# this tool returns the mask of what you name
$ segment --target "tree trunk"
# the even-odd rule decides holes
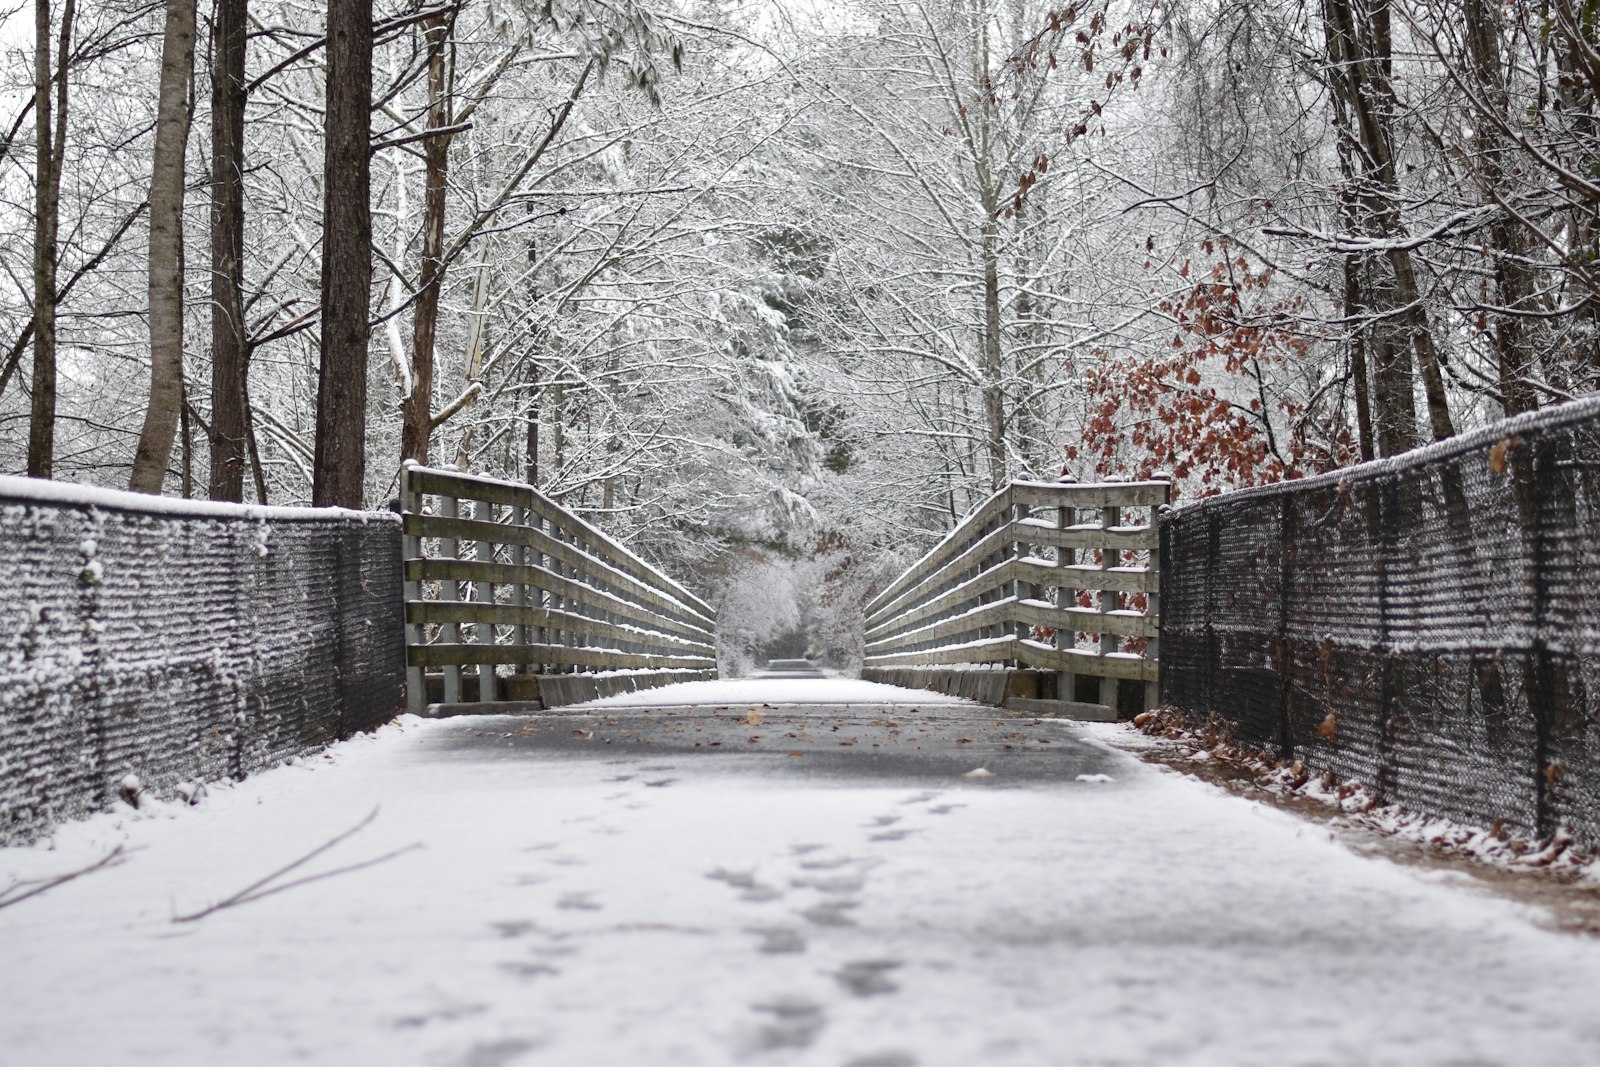
[[[166,474],[183,397],[183,263],[182,220],[186,145],[189,128],[188,100],[195,39],[195,0],[168,0],[162,52],[155,147],[151,183],[148,285],[151,350],[151,385],[148,405],[130,479],[131,490],[160,494]]]
[[[36,136],[35,217],[33,268],[33,391],[31,401],[27,472],[32,477],[49,478],[53,475],[54,433],[57,379],[56,360],[56,289],[58,254],[59,187],[64,155],[68,94],[67,57],[70,51],[76,0],[66,0],[62,10],[59,51],[59,80],[55,83],[56,99],[52,109],[52,44],[49,0],[35,0],[35,102]]]
[[[1352,331],[1349,343],[1349,360],[1356,412],[1359,453],[1363,462],[1376,458],[1373,432],[1368,364],[1366,356],[1366,341],[1362,331]],[[1357,256],[1347,254],[1344,258],[1345,297],[1344,310],[1347,320],[1353,320],[1362,310],[1362,298],[1359,263]]]
[[[1323,0],[1324,33],[1328,58],[1328,78],[1344,184],[1342,217],[1353,232],[1380,238],[1400,236],[1398,211],[1392,207],[1398,192],[1388,148],[1386,118],[1376,109],[1389,63],[1387,12],[1381,5],[1376,18],[1356,9],[1354,0]],[[1397,334],[1397,317],[1409,331],[1427,333],[1427,318],[1420,306],[1409,306],[1401,295],[1400,260],[1391,254],[1365,253],[1356,255],[1347,266],[1347,297],[1356,296],[1345,308],[1352,327],[1352,345],[1362,345],[1361,358],[1370,357],[1372,366],[1371,423],[1379,455],[1395,455],[1418,445],[1410,351]],[[1417,355],[1432,351],[1431,339],[1416,346]]]
[[[1493,329],[1503,412],[1509,416],[1533,409],[1538,404],[1528,376],[1533,361],[1528,328],[1515,312],[1535,310],[1536,282],[1525,265],[1528,252],[1526,237],[1503,210],[1489,227],[1494,253],[1496,287],[1500,306],[1514,311],[1495,315]],[[1480,99],[1503,119],[1511,118],[1501,61],[1497,7],[1480,0],[1464,0],[1462,11],[1470,72],[1464,72],[1477,86]],[[1504,146],[1492,123],[1474,122],[1479,146],[1473,156],[1485,193],[1491,197],[1508,189],[1500,153]]]
[[[412,391],[403,401],[401,457],[427,464],[430,450],[431,410],[438,314],[442,285],[442,266],[450,135],[435,133],[422,141],[425,169],[425,191],[419,288],[413,315]],[[442,13],[425,22],[424,35],[428,50],[428,107],[426,131],[436,131],[451,125],[451,107],[447,81],[447,44],[450,28],[450,14]]]
[[[244,406],[247,349],[243,305],[244,192],[243,187],[247,0],[216,0],[212,81],[212,144],[211,265],[212,399],[209,496],[214,500],[243,502],[247,428]]]
[[[334,0],[329,4],[327,102],[325,145],[320,378],[313,469],[312,501],[315,506],[362,507],[363,501],[371,269],[370,130],[373,31],[371,0]]]
[[[990,476],[990,489],[997,490],[1006,484],[1005,415],[1003,384],[1003,359],[1000,334],[1002,326],[999,291],[996,224],[991,216],[985,227],[982,244],[984,276],[983,361],[984,379],[982,389],[985,419],[985,443]]]

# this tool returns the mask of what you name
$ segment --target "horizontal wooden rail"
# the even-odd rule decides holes
[[[1160,584],[1156,514],[1170,500],[1170,483],[1161,481],[1083,484],[1015,482],[999,491],[867,604],[865,666],[868,670],[937,666],[995,665],[1055,672],[1058,702],[1081,713],[1085,704],[1075,701],[1078,675],[1099,678],[1099,703],[1086,702],[1098,717],[1115,718],[1119,680],[1143,683],[1143,706],[1153,706],[1158,696]]]
[[[710,606],[617,541],[526,485],[407,465],[401,479],[404,542],[409,707],[421,713],[429,703],[428,671],[434,670],[443,705],[454,707],[462,702],[463,667],[475,666],[479,702],[496,702],[505,683],[526,678],[577,672],[669,672],[667,677],[698,677],[716,671],[715,614]]]

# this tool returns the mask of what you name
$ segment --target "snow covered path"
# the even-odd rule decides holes
[[[128,859],[0,912],[0,1063],[814,1063],[857,1067],[949,1063],[1592,1063],[1600,1061],[1600,943],[1540,930],[1519,907],[1431,874],[1356,855],[1308,823],[1130,758],[1095,739],[1110,728],[996,719],[984,708],[901,691],[898,704],[839,705],[860,683],[833,683],[810,707],[751,708],[750,690],[656,691],[656,704],[712,702],[664,711],[618,706],[516,719],[407,720],[315,759],[215,791],[199,808],[104,816],[60,831],[54,848],[0,849],[0,883],[78,868],[125,841]],[[374,822],[288,877],[359,863],[418,842],[421,849],[178,924],[172,917],[214,904],[357,824],[377,807]]]

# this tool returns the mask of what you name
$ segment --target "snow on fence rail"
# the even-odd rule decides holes
[[[631,688],[711,676],[715,673],[715,610],[612,538],[527,485],[411,465],[402,473],[409,708],[419,713],[434,703],[449,709],[474,696],[480,702],[535,699],[549,706],[595,695],[595,688],[569,685],[558,676],[613,671],[612,679]]]
[[[1176,509],[1160,522],[1164,599],[1163,698],[1197,719],[1212,713],[1234,724],[1240,735],[1310,769],[1374,786],[1382,798],[1428,813],[1545,837],[1564,824],[1592,844],[1600,844],[1600,399],[1587,399],[1540,411],[1411,453],[1310,479],[1227,494]]]
[[[121,795],[190,793],[198,783],[245,776],[386,720],[400,709],[404,664],[398,523],[393,515],[327,509],[260,507],[185,501],[14,477],[0,477],[0,766],[0,843],[30,840],[62,821],[106,808]]]
[[[1169,501],[1170,485],[1164,481],[1093,484],[1018,482],[1001,489],[867,605],[865,669],[872,678],[915,683],[920,668],[960,665],[999,665],[1056,672],[1054,710],[1081,717],[1116,718],[1118,681],[1142,682],[1145,707],[1155,702],[1159,667],[1160,585],[1154,513]],[[1099,679],[1098,701],[1076,701],[1079,675]]]

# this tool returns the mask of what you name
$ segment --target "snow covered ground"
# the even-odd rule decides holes
[[[1479,894],[1452,877],[1357,856],[1314,826],[1116,752],[1073,723],[1003,724],[917,693],[917,703],[865,710],[839,732],[834,708],[790,714],[708,709],[642,737],[654,714],[403,721],[316,758],[213,791],[199,806],[107,815],[60,830],[52,847],[0,850],[0,885],[73,870],[124,844],[127,860],[0,911],[0,1063],[402,1063],[457,1064],[816,1063],[857,1067],[954,1063],[1592,1063],[1600,1061],[1600,943],[1542,930],[1520,906]],[[418,846],[393,858],[181,922],[359,824],[376,808],[373,822],[273,885]],[[877,744],[905,749],[905,762],[855,774]],[[761,736],[712,753],[690,738]],[[967,764],[993,767],[990,777],[964,777]]]

